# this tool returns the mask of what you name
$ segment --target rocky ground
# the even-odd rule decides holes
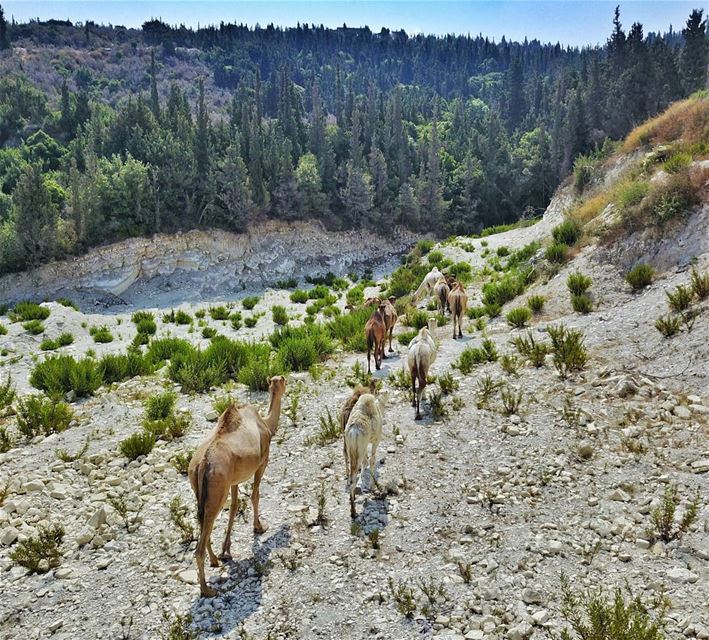
[[[164,372],[101,389],[95,397],[74,404],[75,422],[66,432],[20,444],[0,457],[0,488],[9,487],[0,512],[0,633],[5,638],[168,638],[169,620],[188,614],[199,638],[359,638],[540,639],[560,631],[561,574],[567,575],[574,589],[628,587],[648,600],[669,599],[667,638],[709,638],[709,379],[709,311],[704,301],[692,329],[666,341],[653,327],[656,317],[666,312],[665,290],[690,280],[685,266],[666,270],[642,293],[632,294],[620,270],[589,246],[550,280],[528,290],[548,297],[544,312],[530,326],[541,339],[544,326],[560,323],[583,330],[591,358],[584,372],[562,381],[548,358],[542,369],[524,365],[512,376],[493,361],[464,376],[453,367],[464,348],[491,337],[501,354],[515,352],[509,340],[520,333],[499,316],[482,333],[466,320],[464,340],[452,341],[450,324],[436,329],[439,351],[432,374],[452,373],[459,387],[443,399],[449,415],[434,419],[426,402],[423,421],[415,423],[407,394],[388,377],[403,368],[406,349],[399,345],[376,376],[390,392],[377,466],[378,489],[365,474],[354,527],[349,517],[341,444],[312,444],[321,416],[329,409],[334,416],[348,392],[346,381],[362,354],[336,352],[314,379],[308,373],[291,375],[280,424],[262,486],[261,511],[270,528],[263,536],[253,537],[248,502],[234,529],[233,562],[206,572],[221,594],[212,600],[199,598],[191,543],[184,543],[170,516],[170,503],[176,495],[195,513],[189,481],[170,464],[175,455],[193,449],[211,427],[213,394],[179,396],[178,409],[190,412],[193,424],[184,438],[158,443],[148,457],[129,463],[117,451],[119,441],[139,428],[145,397],[170,385]],[[70,329],[77,339],[66,353],[123,351],[136,332],[128,314],[86,314],[49,302],[48,336]],[[61,522],[66,530],[60,567],[32,576],[9,560],[9,550],[44,524]],[[678,487],[680,516],[699,492],[699,516],[683,538],[666,544],[650,540],[651,516],[668,486]],[[31,391],[27,378],[41,340],[8,323],[0,379],[11,373],[21,396]],[[491,249],[504,245],[512,249],[545,237],[560,220],[565,200],[563,191],[539,224],[485,239]],[[590,275],[597,308],[587,316],[573,313],[564,281],[577,268]],[[480,405],[480,383],[486,374],[523,394],[519,409],[505,416],[499,390]],[[253,338],[265,335],[274,328],[268,311],[253,329],[233,329],[210,320],[223,335]],[[442,248],[445,254],[481,267],[482,240],[474,240],[472,254],[451,244]],[[303,305],[292,305],[284,291],[270,290],[254,310],[268,310],[273,303],[287,304],[291,313],[303,315]],[[106,345],[94,345],[87,328],[107,323],[117,339]],[[235,397],[265,405],[267,398],[235,384],[227,390]],[[158,335],[169,332],[207,344],[188,328],[159,324]],[[77,461],[61,462],[56,451],[78,452],[87,441],[89,450]],[[215,547],[222,542],[227,513],[216,522]],[[691,223],[703,229],[709,217],[704,208]],[[699,269],[709,269],[709,252],[696,256]],[[182,305],[190,313],[207,303]],[[0,420],[12,431],[15,417]],[[406,617],[407,595],[414,610]]]

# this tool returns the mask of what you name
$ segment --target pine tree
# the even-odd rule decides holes
[[[326,212],[325,197],[322,191],[322,186],[316,158],[312,153],[305,153],[300,159],[295,173],[298,189],[299,199],[302,208],[303,214],[318,217]]]
[[[709,41],[707,37],[707,19],[702,20],[703,14],[703,9],[698,10],[694,9],[687,20],[686,27],[683,31],[685,45],[682,55],[682,75],[685,87],[689,93],[709,86],[708,66],[709,62]]]
[[[399,217],[399,223],[410,228],[417,228],[420,223],[420,208],[412,185],[410,181],[406,181],[401,185],[397,201],[397,206]]]
[[[369,155],[369,170],[372,181],[374,206],[379,212],[383,212],[387,207],[389,201],[388,192],[388,176],[386,160],[380,149],[379,150],[374,144]]]
[[[618,75],[624,68],[626,48],[626,36],[622,28],[620,20],[620,8],[616,5],[613,22],[614,27],[613,32],[607,44],[609,65],[609,70],[611,74]]]
[[[431,125],[431,136],[429,141],[427,158],[422,162],[417,187],[417,197],[419,205],[422,211],[426,212],[427,219],[434,225],[442,222],[443,215],[446,209],[446,204],[443,200],[440,169],[440,148],[438,140],[438,133],[437,114],[434,114],[434,119]]]
[[[371,184],[371,178],[368,173],[364,172],[360,165],[353,161],[347,162],[346,173],[346,182],[341,194],[341,198],[350,222],[355,229],[360,228],[369,222],[369,217],[373,207],[373,190]]]
[[[154,49],[151,49],[150,70],[150,108],[157,121],[160,119],[160,110],[159,95],[157,86],[156,69]]]
[[[196,124],[196,128],[194,140],[194,151],[195,169],[198,180],[204,179],[208,175],[210,163],[209,142],[209,117],[205,100],[204,80],[200,77],[198,86],[199,94],[197,105]]]
[[[9,49],[11,45],[8,31],[7,24],[2,6],[0,6],[0,50],[5,50]]]
[[[219,164],[216,176],[217,185],[216,210],[214,222],[229,229],[242,232],[246,227],[254,207],[251,195],[250,182],[247,170],[236,145],[230,145],[226,151],[226,157]]]
[[[71,107],[71,99],[66,80],[65,78],[62,83],[60,102],[60,116],[59,125],[62,131],[68,135],[72,135],[74,131],[73,111]]]
[[[519,54],[513,58],[511,65],[507,71],[507,110],[509,131],[512,131],[520,125],[526,113],[526,106],[524,92],[524,80],[522,66]]]
[[[25,253],[28,266],[35,266],[54,257],[56,246],[56,233],[58,218],[58,206],[53,202],[50,191],[45,181],[41,167],[37,164],[26,166],[19,178],[17,185],[12,195],[17,237],[21,247]]]

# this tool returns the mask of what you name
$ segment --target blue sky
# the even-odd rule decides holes
[[[344,0],[316,1],[284,0],[277,2],[266,0],[237,1],[227,0],[181,0],[150,2],[123,1],[49,0],[0,0],[7,16],[22,21],[32,18],[53,18],[80,21],[90,19],[100,23],[138,27],[148,18],[159,17],[171,24],[204,25],[230,21],[291,26],[299,22],[339,26],[345,23],[349,26],[367,26],[378,31],[383,25],[393,29],[403,28],[409,33],[437,33],[482,34],[498,40],[504,35],[509,39],[523,40],[525,36],[545,42],[579,45],[603,43],[610,32],[613,12],[618,0],[558,0],[533,2],[528,0],[418,1],[393,0],[385,1],[348,1]],[[662,0],[642,1],[621,2],[621,21],[626,29],[635,21],[641,22],[647,31],[665,31],[671,24],[677,31],[682,28],[692,8],[701,8],[707,1]]]

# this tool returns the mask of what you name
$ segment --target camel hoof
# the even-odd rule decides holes
[[[218,559],[214,558],[216,559],[210,559],[210,567],[211,567],[215,568],[220,566]]]
[[[418,413],[415,417],[415,420],[418,421],[422,419],[421,415],[419,414]]]
[[[228,561],[232,560],[232,556],[230,552],[228,551],[224,551],[219,555],[220,560],[227,561]]]
[[[254,530],[254,534],[259,535],[264,533],[268,530],[269,526],[266,524],[260,523],[259,525],[254,527],[253,532]]]
[[[393,348],[390,348],[389,351],[389,353],[393,353],[395,352]]]
[[[215,597],[218,593],[216,590],[210,587],[205,587],[201,589],[201,593],[202,597],[210,598]]]

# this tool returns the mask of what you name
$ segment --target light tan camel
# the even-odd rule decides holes
[[[434,293],[437,303],[438,311],[443,315],[448,307],[447,299],[450,292],[450,288],[446,281],[446,277],[441,277],[434,287]]]
[[[437,348],[431,333],[435,328],[435,318],[431,318],[432,323],[427,327],[423,327],[409,345],[409,349],[407,357],[407,362],[412,383],[412,407],[416,409],[415,420],[421,420],[420,407],[421,398],[427,383],[427,379],[429,370],[436,358],[437,352]]]
[[[466,312],[468,297],[464,287],[460,282],[456,282],[448,296],[448,302],[452,317],[453,323],[453,338],[459,337],[462,338],[462,319]],[[456,337],[456,322],[458,329],[458,334]]]
[[[352,394],[343,403],[339,417],[339,423],[341,432],[344,434],[345,428],[351,412],[358,399],[364,394],[367,393],[375,395],[376,391],[376,382],[374,379],[370,379],[368,387],[361,385],[357,385],[353,390]],[[346,467],[348,459],[347,454],[345,449],[345,453]]]
[[[204,568],[205,548],[208,552],[212,568],[220,565],[211,545],[211,533],[216,518],[223,507],[231,490],[231,504],[228,523],[221,558],[230,558],[231,532],[238,505],[238,485],[253,477],[252,499],[253,513],[253,528],[255,533],[264,533],[268,527],[260,521],[259,514],[260,482],[269,460],[270,441],[276,432],[280,416],[281,400],[286,388],[286,379],[280,375],[269,379],[270,406],[266,416],[262,417],[255,406],[249,404],[241,406],[230,405],[221,416],[215,428],[196,450],[189,465],[188,474],[192,488],[197,499],[198,518],[200,526],[200,537],[195,551],[201,594],[206,597],[213,597],[217,592],[206,584]]]
[[[390,296],[384,303],[385,308],[384,311],[384,317],[386,329],[389,339],[389,352],[391,353],[395,352],[392,346],[393,330],[396,324],[398,317],[394,304],[396,300],[396,296]]]

